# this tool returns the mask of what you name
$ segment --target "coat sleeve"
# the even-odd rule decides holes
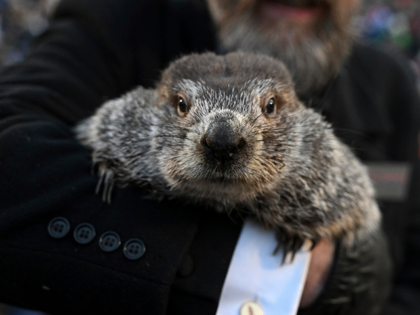
[[[384,314],[388,315],[407,314],[419,314],[420,304],[420,147],[420,105],[419,92],[413,79],[413,75],[406,66],[406,72],[403,66],[393,74],[392,84],[389,88],[389,102],[392,109],[391,114],[394,118],[394,128],[387,149],[392,159],[401,162],[408,162],[411,168],[409,183],[408,197],[403,212],[400,207],[392,204],[386,218],[389,232],[389,245],[394,248],[394,284],[389,301],[384,308]],[[392,235],[397,229],[401,237],[393,239]]]
[[[407,60],[366,46],[364,51],[358,51],[357,60],[360,66],[357,70],[356,82],[362,92],[372,105],[370,109],[365,104],[359,116],[365,126],[365,137],[370,142],[365,142],[366,151],[370,152],[370,160],[376,162],[403,163],[411,167],[408,182],[408,189],[405,201],[398,201],[378,200],[383,216],[383,225],[386,243],[390,253],[390,262],[392,266],[392,280],[390,294],[382,309],[382,314],[391,315],[403,314],[405,315],[418,314],[420,307],[420,163],[419,155],[420,107],[419,91],[416,86],[414,74],[411,70]],[[378,246],[373,241],[372,245],[372,253],[380,254],[372,263],[376,262],[378,283],[387,275],[382,273],[387,258],[374,246]],[[380,285],[377,290],[384,290]]]
[[[368,46],[364,46],[356,52],[356,59],[357,65],[353,64],[354,82],[353,96],[358,92],[363,97],[356,100],[369,100],[353,105],[359,108],[358,115],[364,137],[362,149],[367,152],[367,158],[374,162],[403,163],[411,167],[410,175],[408,181],[409,186],[405,201],[378,200],[383,215],[383,228],[392,266],[392,281],[389,297],[383,306],[382,313],[388,315],[395,314],[418,314],[420,307],[420,173],[419,146],[420,116],[420,105],[419,92],[416,86],[413,73],[409,66],[408,61],[397,56],[391,56],[387,53]],[[371,264],[376,265],[379,284],[386,275],[382,273],[387,262],[387,257],[380,252],[373,241],[370,246],[372,247],[371,254],[376,253]],[[378,286],[379,290],[383,290],[383,286]]]
[[[94,194],[98,176],[91,173],[91,154],[76,141],[72,129],[77,122],[92,113],[104,100],[118,96],[133,86],[139,71],[132,66],[136,63],[139,41],[148,49],[152,49],[155,41],[149,41],[146,31],[137,29],[137,20],[153,28],[157,15],[159,1],[68,0],[59,6],[49,28],[34,44],[26,60],[3,70],[0,78],[0,301],[53,314],[141,314],[164,314],[170,286],[194,234],[200,214],[185,206],[164,201],[160,203],[141,199],[136,188],[117,190],[110,205],[103,203],[100,196]],[[147,248],[145,256],[135,261],[124,258],[124,243],[133,238],[141,240]],[[94,241],[83,246],[74,241],[73,232],[80,223],[90,223],[97,232]],[[57,217],[64,217],[70,224],[70,232],[59,240],[48,234],[48,222]],[[101,250],[98,244],[101,234],[114,231],[120,238],[118,250],[109,253]]]
[[[406,202],[398,201],[377,200],[382,212],[383,232],[350,251],[345,251],[340,245],[337,250],[335,262],[324,291],[311,308],[301,310],[300,314],[387,314],[418,314],[420,306],[420,260],[420,200],[419,145],[420,109],[419,95],[408,66],[405,62],[400,62],[383,52],[364,44],[355,47],[351,58],[339,77],[334,95],[331,99],[333,103],[330,108],[335,108],[333,124],[338,130],[340,137],[353,148],[362,160],[380,163],[403,163],[411,166],[410,187]]]

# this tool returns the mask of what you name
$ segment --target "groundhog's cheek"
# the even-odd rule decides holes
[[[198,179],[203,177],[205,172],[203,168],[204,164],[202,153],[198,144],[198,137],[188,137],[183,144],[177,147],[171,148],[171,153],[160,156],[161,162],[161,166],[168,182],[173,187],[179,187],[181,184],[194,179]]]
[[[280,168],[276,165],[274,160],[271,160],[269,155],[266,154],[267,149],[264,144],[263,137],[258,132],[255,137],[249,141],[251,147],[248,150],[246,157],[247,164],[246,165],[246,169],[250,178],[253,178],[256,183],[264,183],[266,184],[274,181],[277,174]]]

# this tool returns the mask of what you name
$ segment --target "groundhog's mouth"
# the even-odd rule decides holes
[[[218,177],[206,179],[203,180],[211,184],[219,184],[232,185],[236,185],[240,184],[245,183],[243,180],[239,179],[234,179],[223,176]]]
[[[184,183],[182,190],[194,191],[203,198],[207,197],[216,198],[214,199],[224,198],[227,194],[231,200],[236,199],[240,200],[245,199],[252,195],[253,197],[256,192],[255,187],[244,180],[237,179],[221,178],[213,178],[209,179],[204,178],[197,180],[189,181],[188,183]]]

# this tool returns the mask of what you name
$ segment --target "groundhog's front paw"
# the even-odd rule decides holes
[[[100,193],[102,188],[102,201],[110,203],[111,201],[111,196],[113,188],[115,183],[114,176],[114,172],[111,167],[110,167],[112,163],[108,160],[102,160],[101,162],[97,162],[95,166],[96,166],[98,172],[99,178],[99,180],[95,190],[96,194]]]
[[[300,250],[307,242],[310,242],[309,249],[312,250],[315,246],[319,239],[318,237],[314,237],[311,239],[306,238],[295,234],[291,234],[281,230],[277,230],[276,237],[278,241],[278,244],[274,252],[275,255],[280,249],[283,249],[284,253],[281,263],[282,265],[286,262],[293,262],[296,252]]]

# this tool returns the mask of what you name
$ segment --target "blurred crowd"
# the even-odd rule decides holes
[[[406,55],[412,62],[413,68],[419,79],[420,77],[420,1],[416,0],[366,0],[359,21],[357,21],[361,36],[374,43],[380,45],[385,49],[393,50],[394,53],[401,53]]]
[[[355,23],[361,36],[374,43],[391,50],[398,54],[405,54],[412,62],[413,68],[420,79],[420,0],[365,0],[360,16]],[[10,64],[21,60],[24,56],[28,46],[33,38],[43,32],[48,25],[48,17],[54,9],[59,0],[0,0],[0,66]],[[38,313],[27,313],[23,310],[6,308],[0,305],[0,314],[40,314]]]
[[[420,74],[420,1],[416,0],[364,0],[360,16],[355,23],[359,33],[365,38],[384,47],[392,47],[405,54],[412,60],[416,72]],[[52,12],[59,0],[0,0],[0,64],[4,65],[13,63],[22,59],[31,40],[45,29],[48,25],[47,16]]]

